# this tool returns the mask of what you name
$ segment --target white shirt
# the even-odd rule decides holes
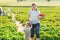
[[[33,25],[34,24],[35,24],[40,22],[38,16],[40,13],[37,9],[37,11],[30,10],[32,11],[29,11],[30,19],[29,19]]]

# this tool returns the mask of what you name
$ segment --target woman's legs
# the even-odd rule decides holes
[[[34,29],[36,29],[36,38],[37,36],[36,40],[40,40],[39,29],[40,31],[40,24],[38,22],[37,24],[33,24],[32,26],[31,33],[31,40],[34,40]]]
[[[40,35],[39,34],[40,28],[40,24],[38,22],[36,25],[36,38],[37,36],[36,40],[40,40]]]

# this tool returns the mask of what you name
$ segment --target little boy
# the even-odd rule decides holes
[[[30,31],[31,33],[31,28],[32,26],[30,22],[28,21],[26,24],[24,31],[25,33],[25,40],[30,40],[30,36],[31,34]]]

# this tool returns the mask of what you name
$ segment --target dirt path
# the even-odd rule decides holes
[[[13,13],[12,20],[16,20],[15,21],[16,26],[18,26],[17,32],[23,32],[24,28],[23,29],[22,22],[21,24],[19,20],[18,22],[15,18],[17,17],[14,16],[16,16],[13,12],[12,15]]]
[[[23,32],[24,28],[23,29],[22,23],[19,23],[21,22],[16,20],[15,23],[18,27],[17,32]]]

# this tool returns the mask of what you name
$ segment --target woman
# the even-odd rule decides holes
[[[37,10],[37,6],[34,2],[32,5],[32,10],[29,11],[29,20],[32,25],[31,32],[31,40],[34,40],[34,31],[36,30],[35,34],[36,32],[36,38],[37,36],[36,40],[40,40],[40,33],[39,35],[40,27],[40,20],[39,22],[40,16],[39,17],[40,12]]]

